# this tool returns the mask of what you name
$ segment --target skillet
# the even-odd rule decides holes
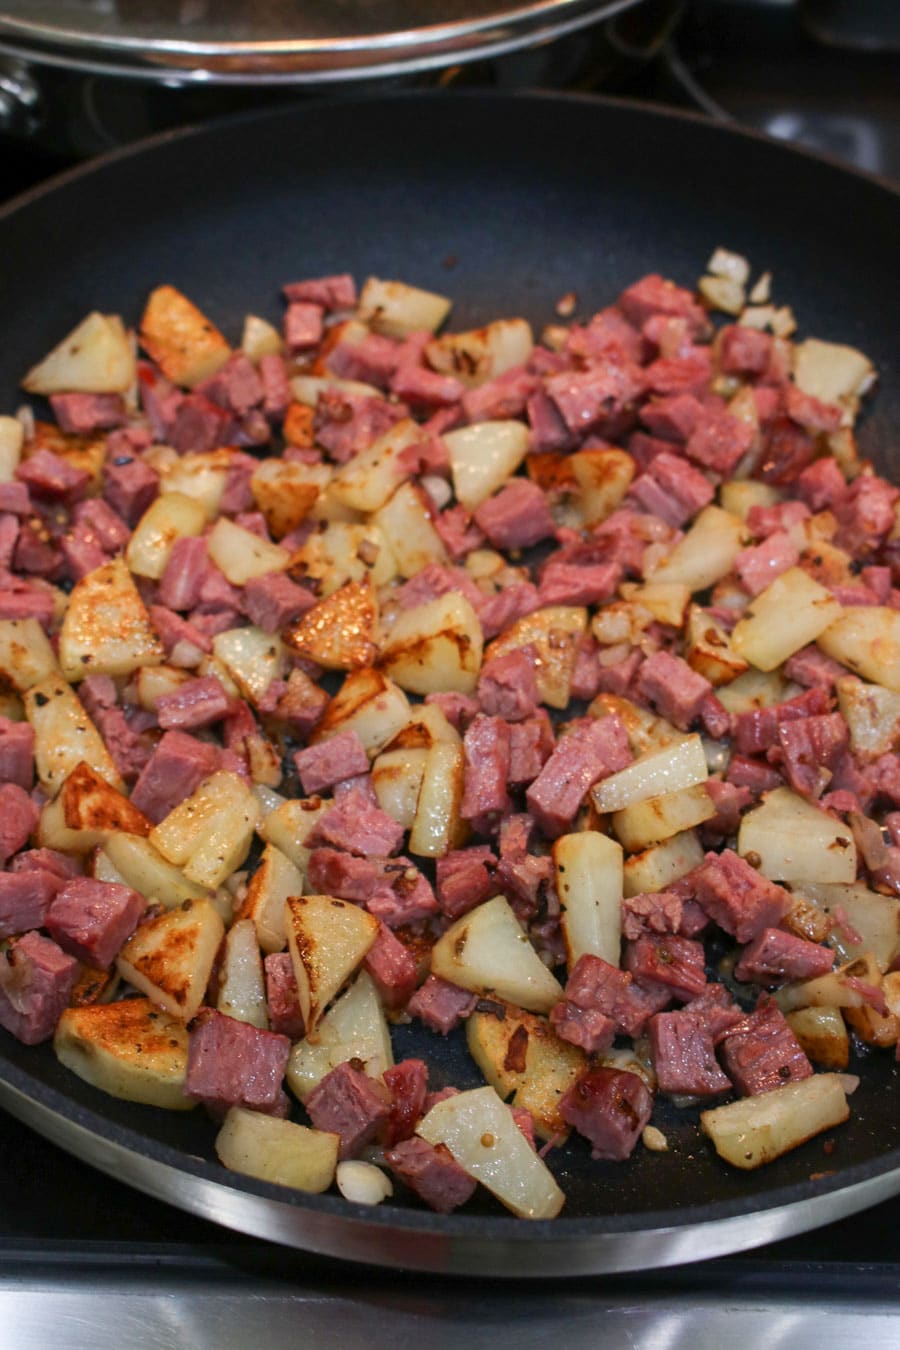
[[[900,297],[895,251],[900,232],[900,196],[887,185],[763,138],[679,114],[582,96],[408,94],[379,102],[354,100],[264,112],[159,137],[63,176],[0,211],[0,410],[16,408],[18,377],[92,307],[136,319],[149,288],[165,280],[184,289],[235,340],[248,309],[278,321],[283,281],[339,270],[399,278],[455,296],[452,326],[467,327],[501,315],[524,314],[540,332],[562,294],[575,290],[582,318],[609,301],[629,282],[654,269],[691,286],[716,244],[735,249],[775,275],[777,301],[794,305],[803,333],[859,345],[880,369],[880,388],[859,433],[864,451],[889,475],[900,471],[900,384],[896,322]],[[672,1146],[664,1155],[640,1150],[628,1164],[591,1163],[581,1141],[570,1142],[552,1163],[568,1200],[559,1220],[526,1224],[506,1215],[485,1195],[463,1213],[443,1217],[415,1208],[399,1195],[373,1212],[332,1196],[310,1197],[227,1173],[213,1160],[214,1129],[201,1113],[168,1113],[109,1099],[60,1068],[48,1046],[28,1050],[0,1032],[0,1105],[78,1157],[150,1194],[239,1231],[339,1257],[423,1270],[489,1275],[570,1275],[662,1266],[740,1250],[830,1222],[900,1191],[900,1071],[888,1052],[871,1053],[850,1067],[862,1075],[850,1116],[826,1154],[821,1137],[755,1173],[738,1174],[720,1162],[698,1132],[695,1114],[660,1103],[655,1117]],[[478,1080],[461,1041],[411,1026],[394,1030],[396,1058],[418,1053],[432,1065],[432,1085],[475,1086]]]

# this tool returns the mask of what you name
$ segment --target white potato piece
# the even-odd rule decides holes
[[[704,783],[650,798],[626,807],[612,814],[611,819],[612,826],[624,849],[630,853],[638,852],[701,824],[715,815],[715,807]]]
[[[875,372],[871,361],[860,351],[850,346],[809,338],[795,346],[793,373],[795,383],[802,391],[827,403],[838,404],[854,410],[857,399],[871,385]]]
[[[37,619],[27,618],[18,620],[0,620],[0,678],[14,689],[21,693],[58,671],[58,663],[53,647]]]
[[[291,394],[296,401],[314,409],[321,393],[328,390],[335,390],[367,397],[383,397],[383,391],[372,385],[361,381],[348,380],[332,375],[313,375],[302,374],[293,376],[290,382]],[[342,341],[347,342],[346,336],[342,336]],[[363,337],[366,331],[361,325]]]
[[[117,557],[88,573],[76,583],[70,595],[59,638],[59,662],[64,675],[72,682],[94,675],[123,676],[145,666],[161,664],[165,656],[163,647],[151,624],[149,615],[124,559]]]
[[[895,692],[900,692],[900,612],[884,606],[847,606],[841,610],[830,625],[817,636],[818,644],[826,654],[841,662],[874,684]]]
[[[450,459],[454,490],[458,502],[470,512],[476,509],[514,474],[524,460],[529,445],[529,430],[522,421],[498,419],[493,421],[477,423],[446,433],[443,437]]]
[[[282,634],[283,641],[299,655],[313,661],[329,670],[352,670],[373,666],[378,653],[379,625],[379,605],[370,577],[368,574],[362,581],[348,581],[337,591],[326,597],[308,611]]]
[[[717,1153],[727,1162],[743,1170],[751,1170],[777,1158],[825,1130],[835,1127],[848,1119],[849,1109],[841,1076],[837,1074],[819,1074],[759,1095],[738,1100],[712,1110],[700,1112],[701,1127],[713,1143]]]
[[[203,1001],[221,941],[225,932],[222,918],[209,900],[186,901],[180,906],[142,924],[122,948],[115,965],[122,978],[173,1017],[187,1024],[196,1015]]]
[[[140,519],[126,548],[125,559],[131,572],[157,581],[163,574],[173,546],[177,538],[200,536],[207,523],[206,513],[201,503],[179,492],[173,491],[157,498]]]
[[[745,857],[755,855],[761,873],[771,880],[795,882],[802,888],[804,882],[853,884],[857,870],[857,850],[849,828],[841,821],[819,809],[788,788],[780,788],[763,795],[761,804],[743,816],[738,835],[738,853]]]
[[[728,684],[718,687],[715,693],[728,712],[736,714],[757,708],[776,705],[786,699],[788,686],[780,671],[764,672],[751,667]]]
[[[482,659],[483,637],[480,623],[470,602],[458,592],[451,591],[432,600],[401,612],[393,626],[381,654],[382,667],[401,688],[423,696],[433,692],[452,691],[467,694],[474,693]]]
[[[82,761],[68,776],[56,798],[46,804],[42,809],[37,833],[39,846],[82,855],[107,841],[112,836],[124,832],[128,835],[147,836],[152,824],[127,798]]]
[[[223,954],[219,970],[217,1008],[219,1012],[262,1029],[268,1029],[269,1024],[267,1011],[266,992],[263,964],[254,923],[250,918],[236,921],[226,935]]]
[[[202,507],[208,522],[214,521],[218,515],[232,460],[231,452],[226,446],[213,450],[186,454],[176,457],[170,462],[158,466],[161,477],[160,492],[165,495],[175,492],[189,498]]]
[[[851,676],[837,679],[835,683],[840,711],[849,727],[851,751],[866,759],[874,759],[900,747],[900,693],[876,684],[868,684]]]
[[[359,318],[370,325],[374,331],[393,338],[404,338],[417,331],[428,330],[435,332],[447,317],[452,302],[444,296],[394,280],[384,280],[372,276],[367,279],[360,292],[358,304]]]
[[[266,844],[259,863],[248,884],[246,896],[235,917],[236,922],[249,918],[255,927],[257,942],[265,953],[282,952],[288,943],[285,925],[285,902],[289,896],[299,896],[304,890],[304,875],[289,858],[272,844]]]
[[[410,704],[403,690],[381,671],[373,668],[365,668],[348,673],[340,688],[327,705],[322,719],[310,739],[310,743],[316,744],[348,730],[354,730],[369,754],[374,755],[392,740],[397,733],[408,723],[411,715]]]
[[[169,379],[176,383],[191,388],[220,369],[231,354],[230,346],[217,328],[182,292],[170,285],[160,285],[150,294],[139,327],[141,345]]]
[[[551,1007],[562,998],[562,990],[558,982],[541,961],[504,896],[496,896],[467,913],[442,935],[432,949],[431,967],[432,973],[473,992],[488,996],[493,994],[531,1012],[548,1013]]]
[[[748,669],[748,662],[733,650],[729,633],[700,606],[694,605],[689,609],[685,637],[684,658],[692,668],[709,681],[716,688],[729,684]]]
[[[234,586],[243,586],[251,579],[286,569],[291,559],[289,552],[280,546],[263,539],[224,517],[219,517],[208,537],[208,547],[209,557]]]
[[[587,627],[587,609],[575,606],[550,606],[538,610],[516,621],[489,644],[485,654],[487,660],[531,644],[536,648],[535,672],[540,701],[555,709],[565,709],[570,701],[572,679],[579,645]]]
[[[254,314],[247,314],[244,320],[240,347],[252,362],[258,363],[262,356],[280,354],[284,346],[282,338],[277,329],[265,319]]]
[[[687,586],[679,582],[652,582],[642,585],[636,583],[626,582],[620,585],[619,592],[626,600],[635,604],[648,611],[657,622],[680,628],[683,625],[691,594]]]
[[[618,448],[580,450],[570,455],[568,461],[578,485],[576,499],[581,517],[585,525],[594,526],[606,519],[621,505],[635,475],[635,462],[631,456]]]
[[[426,359],[433,369],[455,377],[469,387],[476,387],[514,367],[525,364],[530,357],[534,344],[531,326],[524,318],[496,320],[480,328],[456,333],[446,334],[428,344],[425,350]]]
[[[896,896],[884,895],[871,890],[862,883],[843,885],[824,885],[805,882],[802,893],[828,915],[832,915],[836,907],[842,908],[850,925],[860,939],[852,942],[839,926],[831,930],[828,940],[844,961],[871,953],[882,972],[887,972],[900,952],[900,901]]]
[[[436,742],[428,750],[422,766],[422,777],[409,839],[409,850],[414,856],[440,858],[464,841],[467,829],[459,814],[464,790],[464,757],[461,743]]]
[[[621,696],[602,693],[590,704],[589,715],[600,717],[615,714],[624,725],[632,754],[641,757],[653,754],[658,750],[678,745],[688,740],[688,735],[676,728],[665,719]]]
[[[429,748],[438,742],[459,745],[463,742],[459,733],[436,704],[419,703],[410,709],[408,720],[392,737],[385,747],[388,751],[401,748]]]
[[[410,579],[430,563],[444,563],[448,560],[445,547],[433,523],[436,512],[433,500],[420,486],[408,482],[402,484],[371,518],[371,525],[379,530],[382,537],[390,542],[390,552],[398,574],[402,577]]]
[[[0,415],[0,482],[12,482],[15,478],[15,472],[20,462],[24,440],[24,424],[16,417]]]
[[[135,358],[134,351],[121,319],[115,315],[104,315],[95,311],[90,313],[39,363],[31,369],[22,381],[23,388],[29,393],[47,396],[65,392],[97,393],[125,393],[133,384],[135,377]]]
[[[841,607],[832,594],[797,566],[786,571],[750,602],[749,617],[740,619],[732,633],[731,640],[733,651],[762,671],[772,671],[802,647],[819,638],[841,613]]]
[[[190,1110],[197,1104],[183,1092],[188,1055],[188,1033],[183,1022],[167,1014],[147,998],[139,997],[108,1003],[98,1003],[65,1009],[59,1021],[53,1043],[56,1056],[63,1065],[91,1085],[117,1098],[172,1110]]]
[[[691,734],[680,742],[646,754],[622,770],[601,781],[592,791],[593,802],[599,812],[617,811],[656,796],[694,786],[707,780],[708,772],[702,741],[698,734]]]
[[[556,890],[562,907],[561,926],[567,952],[567,961],[570,972],[582,954],[592,954],[615,966],[619,965],[621,949],[621,904],[623,896],[623,852],[620,844],[597,831],[589,830],[562,836],[555,841],[552,851],[556,876]]]
[[[358,1061],[367,1075],[377,1080],[394,1064],[390,1031],[376,986],[366,970],[362,970],[352,984],[334,1003],[319,1022],[314,1040],[305,1038],[294,1045],[289,1058],[286,1076],[289,1086],[300,1101],[304,1102],[317,1085],[332,1069],[349,1060]]]
[[[215,1141],[216,1155],[227,1169],[308,1193],[319,1194],[328,1189],[334,1179],[341,1138],[333,1133],[316,1130],[285,1120],[235,1106],[229,1110]]]
[[[32,685],[25,692],[23,698],[26,716],[35,731],[35,765],[39,783],[48,795],[54,795],[67,777],[83,762],[119,791],[124,790],[124,784],[102,738],[77,695],[61,674],[48,676]]]
[[[732,570],[734,559],[749,540],[744,523],[738,518],[716,506],[708,506],[702,510],[684,536],[661,565],[652,572],[650,579],[654,582],[676,582],[684,584],[693,592],[707,589]]]
[[[283,678],[287,667],[287,656],[280,638],[251,624],[216,634],[213,639],[213,653],[228,672],[242,697],[255,704],[259,702],[273,680]]]
[[[280,539],[295,529],[310,515],[320,496],[320,484],[310,480],[308,465],[273,458],[261,461],[251,479],[251,489],[256,506],[264,515],[270,532],[275,539]]]
[[[750,509],[754,506],[769,507],[777,504],[783,499],[784,493],[774,486],[751,479],[737,479],[724,482],[719,489],[719,498],[722,508],[746,522]],[[728,409],[734,413],[734,399]],[[755,408],[755,398],[753,402]]]
[[[376,758],[372,766],[372,786],[380,808],[408,830],[413,827],[429,750],[425,747],[403,747],[384,752]]]
[[[307,842],[321,816],[333,806],[333,799],[317,797],[285,800],[263,815],[257,826],[260,837],[281,850],[304,877],[308,863],[310,850]]]
[[[419,1124],[416,1133],[433,1145],[444,1144],[464,1171],[482,1184],[517,1216],[530,1219],[554,1218],[563,1207],[565,1197],[546,1165],[530,1146],[516,1125],[510,1109],[501,1099],[493,1087],[487,1086],[457,1094],[435,1105]]]
[[[687,830],[640,853],[634,854],[625,861],[623,883],[625,897],[664,890],[703,862],[704,851],[695,830]]]
[[[586,1063],[583,1050],[558,1038],[547,1019],[508,1004],[492,1000],[484,1003],[466,1019],[467,1048],[487,1081],[505,1101],[530,1112],[536,1135],[543,1139],[560,1142],[569,1136],[569,1127],[560,1114],[560,1100],[581,1074]]]
[[[291,574],[303,584],[312,585],[320,596],[325,597],[332,594],[349,581],[360,581],[369,575],[375,587],[385,585],[397,574],[397,564],[384,532],[379,525],[371,521],[364,524],[334,520],[312,534],[303,546],[292,555]]]
[[[395,424],[336,471],[330,486],[331,495],[346,506],[361,512],[370,513],[383,506],[399,485],[411,476],[412,464],[403,460],[403,451],[422,439],[421,428],[411,418],[405,418]]]
[[[158,666],[144,667],[135,672],[131,684],[134,702],[145,711],[156,712],[159,698],[176,691],[191,675],[187,669],[164,663]]]
[[[131,833],[111,832],[105,839],[103,851],[124,882],[151,902],[158,903],[170,910],[189,900],[202,899],[208,895],[206,889],[187,879],[181,870],[163,858],[146,838]]]
[[[827,1070],[839,1071],[847,1069],[849,1061],[849,1037],[844,1019],[837,1008],[824,1006],[797,1009],[786,1014],[786,1020],[808,1058],[815,1064]]]
[[[318,1022],[327,1006],[359,966],[378,934],[379,920],[358,905],[326,895],[303,895],[285,900],[285,927],[298,989],[298,999],[308,1037],[313,1037]]]
[[[237,774],[227,770],[219,770],[203,781],[190,797],[175,807],[152,831],[149,842],[169,861],[182,868],[187,879],[210,889],[220,886],[246,859],[257,822],[261,813],[259,805],[251,790]]]

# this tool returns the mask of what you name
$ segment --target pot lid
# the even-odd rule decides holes
[[[241,0],[0,0],[0,49],[43,63],[147,79],[236,83],[275,83],[341,79],[414,71],[511,51],[572,31],[634,5],[638,0],[391,0]]]

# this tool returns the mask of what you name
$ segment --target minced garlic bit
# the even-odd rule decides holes
[[[560,317],[567,318],[571,317],[574,313],[577,306],[578,299],[575,291],[569,291],[558,300],[555,306],[555,311]]]
[[[667,1138],[658,1128],[652,1125],[647,1125],[644,1129],[642,1135],[642,1141],[644,1145],[649,1151],[658,1152],[665,1152],[669,1151],[669,1146]]]
[[[351,1202],[366,1205],[376,1205],[394,1194],[391,1180],[382,1170],[370,1163],[357,1160],[349,1160],[338,1163],[336,1171],[336,1181],[340,1193]]]

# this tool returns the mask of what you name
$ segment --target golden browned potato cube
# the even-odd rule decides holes
[[[220,369],[231,355],[231,348],[219,330],[185,295],[171,285],[162,285],[151,293],[140,323],[139,334],[142,347],[173,383],[191,388]]]

